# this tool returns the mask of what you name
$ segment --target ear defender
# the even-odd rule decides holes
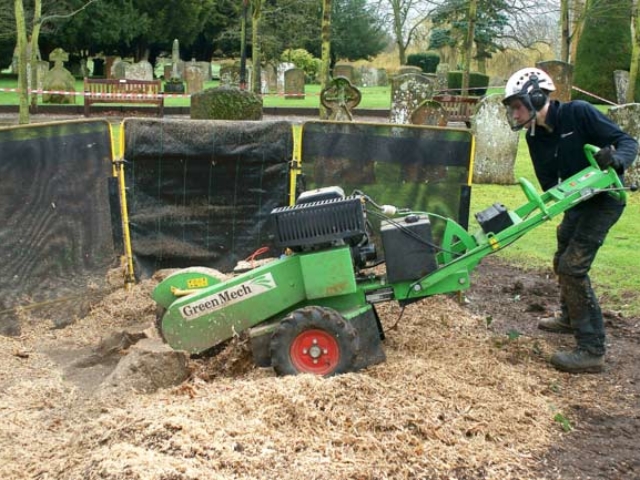
[[[529,93],[529,97],[531,105],[535,110],[535,111],[539,111],[543,108],[547,101],[548,95],[541,89],[540,89],[538,77],[534,74],[530,74],[529,81],[533,87]]]

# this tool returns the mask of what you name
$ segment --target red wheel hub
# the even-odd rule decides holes
[[[325,331],[318,329],[310,329],[303,332],[296,337],[292,343],[290,350],[291,361],[297,370],[301,373],[311,373],[319,375],[325,375],[331,373],[337,365],[340,359],[340,349],[338,343],[334,337]]]

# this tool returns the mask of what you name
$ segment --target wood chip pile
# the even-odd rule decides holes
[[[388,361],[362,371],[325,379],[311,376],[276,377],[271,369],[253,368],[244,342],[238,338],[214,358],[192,360],[193,377],[178,387],[146,395],[127,390],[110,397],[95,395],[96,378],[68,377],[65,367],[82,351],[94,347],[114,331],[151,329],[155,310],[149,294],[154,282],[145,282],[129,291],[117,290],[98,304],[89,316],[64,329],[50,330],[46,322],[25,318],[22,338],[0,338],[0,479],[26,479],[190,480],[201,479],[520,479],[535,478],[534,465],[563,432],[554,417],[562,406],[552,387],[556,374],[545,365],[546,346],[530,339],[498,337],[488,331],[483,319],[471,316],[450,297],[433,297],[407,307],[396,329],[391,329],[401,311],[395,304],[383,304],[379,309],[387,334],[384,346]]]

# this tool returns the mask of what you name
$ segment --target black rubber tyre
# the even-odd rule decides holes
[[[270,347],[271,364],[278,375],[294,375],[302,373],[310,373],[323,376],[329,376],[350,371],[358,352],[359,346],[358,334],[354,327],[336,311],[330,308],[315,306],[309,306],[294,311],[282,320],[278,327],[272,335]]]

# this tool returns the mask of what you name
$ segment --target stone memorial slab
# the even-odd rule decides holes
[[[187,93],[192,94],[200,92],[204,90],[204,81],[205,75],[200,64],[194,61],[187,64],[185,68],[184,77],[186,83],[186,87]]]
[[[239,87],[240,83],[240,66],[235,64],[226,64],[221,66],[220,71],[220,86],[233,87]]]
[[[448,116],[447,112],[440,102],[430,99],[426,99],[420,103],[416,109],[411,114],[410,119],[410,123],[416,125],[426,125],[446,127],[448,120]]]
[[[354,72],[354,66],[350,64],[336,64],[333,71],[333,78],[341,77],[346,78],[353,86],[355,77]]]
[[[402,124],[406,124],[410,123],[410,117],[412,112],[417,109],[421,102],[432,97],[434,89],[434,81],[423,73],[405,73],[407,74],[397,75],[392,78],[391,85],[391,98],[390,123]]]
[[[436,84],[435,89],[439,92],[448,92],[448,81],[449,65],[446,63],[439,63],[436,69]]]
[[[329,111],[329,120],[340,121],[353,121],[353,111],[361,100],[361,92],[345,77],[337,77],[332,79],[328,87],[322,90],[320,98],[322,105]]]
[[[514,169],[520,133],[512,131],[508,122],[502,102],[503,94],[493,94],[483,97],[479,102],[475,114],[472,118],[472,129],[476,138],[476,145],[473,176],[473,182],[481,184],[493,184],[508,185],[515,184]]]
[[[145,60],[136,63],[128,64],[128,66],[125,62],[125,79],[150,81],[154,79],[153,72],[153,67],[151,63]]]
[[[69,58],[69,54],[60,48],[56,48],[50,53],[49,60],[54,63],[54,67],[48,71],[43,80],[43,89],[46,91],[75,92],[75,78],[68,70],[64,68],[64,64]],[[76,104],[76,94],[70,94],[48,93],[43,95],[43,103],[64,104]]]
[[[285,78],[284,91],[285,99],[305,99],[305,75],[304,70],[296,68],[285,71]]]
[[[629,77],[630,75],[628,71],[620,70],[615,70],[613,73],[614,77],[614,81],[616,93],[616,99],[617,103],[621,105],[627,103],[626,99],[629,85]]]
[[[629,104],[625,104],[609,108],[607,113],[610,118],[621,127],[621,129],[633,137],[640,142],[640,103],[633,103]],[[635,185],[640,186],[640,153],[631,167],[625,171],[624,181],[626,185]]]
[[[546,72],[552,79],[557,90],[551,94],[551,98],[565,102],[571,100],[571,95],[573,76],[573,65],[569,63],[557,60],[550,61],[537,62],[536,67]]]

